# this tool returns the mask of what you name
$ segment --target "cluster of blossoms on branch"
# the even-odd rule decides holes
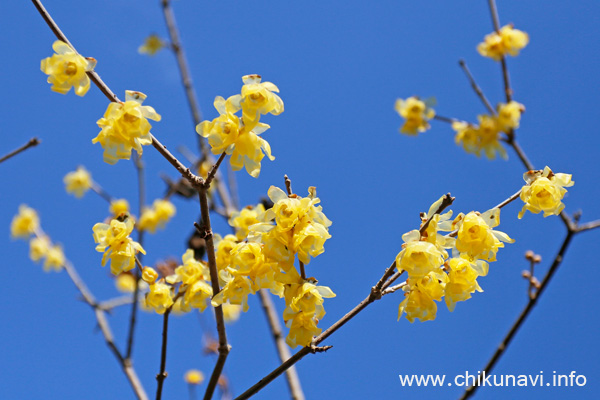
[[[561,213],[565,206],[562,202],[562,200],[567,191],[565,187],[573,186],[572,175],[561,173],[553,173],[551,169],[546,166],[544,170],[530,171],[526,172],[523,176],[526,184],[522,189],[520,196],[521,200],[525,203],[517,218],[522,218],[527,209],[531,212],[537,214],[543,211],[545,217],[552,215],[557,215]]]
[[[261,82],[261,75],[247,75],[242,78],[244,84],[241,89],[241,93],[230,97],[226,100],[220,96],[215,97],[214,105],[220,116],[211,121],[204,121],[196,126],[198,134],[208,139],[213,154],[218,155],[225,153],[230,155],[230,163],[234,171],[240,170],[243,166],[251,176],[258,177],[261,169],[261,161],[266,154],[270,160],[274,160],[269,143],[265,140],[258,136],[271,126],[260,122],[261,115],[267,114],[280,115],[284,110],[283,100],[275,93],[280,91],[272,82]],[[243,111],[240,119],[236,114],[239,110]]]
[[[213,306],[230,303],[242,306],[243,311],[248,311],[248,295],[254,294],[261,289],[268,289],[274,294],[285,299],[286,307],[283,313],[283,318],[290,331],[285,341],[292,347],[309,345],[313,337],[322,331],[316,326],[325,314],[323,299],[336,296],[328,287],[318,286],[315,278],[304,277],[304,264],[309,264],[311,258],[323,253],[325,241],[331,237],[328,232],[331,222],[323,213],[314,188],[309,188],[309,196],[303,198],[294,194],[288,196],[282,189],[272,186],[267,193],[274,204],[272,208],[265,210],[263,206],[249,207],[231,216],[230,224],[236,228],[236,235],[228,235],[218,241],[216,248],[216,257],[220,283],[224,288],[212,300]],[[297,256],[300,273],[294,264]]]
[[[502,232],[492,230],[499,225],[500,210],[496,207],[482,214],[472,211],[465,215],[461,213],[451,221],[452,211],[440,215],[435,213],[442,202],[442,197],[430,207],[428,214],[421,213],[421,229],[408,232],[401,237],[405,243],[396,258],[397,271],[406,271],[408,275],[407,284],[402,288],[405,293],[405,299],[400,303],[398,319],[406,312],[406,317],[411,323],[416,319],[423,321],[436,319],[437,307],[435,302],[445,298],[445,302],[450,311],[454,310],[456,302],[468,300],[475,291],[482,291],[477,281],[477,277],[487,275],[490,262],[495,261],[498,249],[504,247],[504,242],[513,243],[512,239]],[[451,232],[446,236],[438,232]],[[428,225],[423,229],[424,225],[428,220]],[[450,257],[447,250],[451,251]]]
[[[499,31],[491,33],[485,36],[484,41],[477,46],[477,50],[482,56],[491,58],[497,61],[499,61],[507,55],[517,56],[522,48],[523,48],[529,43],[529,37],[527,33],[513,28],[515,27],[511,24],[503,26]]]
[[[483,152],[488,159],[495,159],[498,154],[502,159],[507,159],[507,152],[499,142],[503,139],[509,139],[515,129],[519,127],[521,115],[525,110],[524,105],[512,100],[507,103],[500,103],[495,110],[489,110],[493,113],[478,115],[478,124],[451,118],[438,117],[438,119],[452,123],[452,128],[456,132],[455,141],[457,145],[461,145],[467,153],[476,154],[479,158]],[[498,60],[502,59],[507,53],[515,57],[522,48],[526,46],[529,40],[528,35],[521,31],[514,29],[510,24],[498,31],[485,36],[485,41],[478,46],[479,54]],[[435,117],[436,113],[431,107],[430,101],[423,101],[415,96],[405,99],[398,99],[395,104],[395,109],[405,121],[399,132],[414,136],[429,129],[429,121]]]
[[[61,246],[56,244],[52,244],[50,238],[42,231],[38,214],[35,210],[25,205],[19,206],[19,212],[13,219],[11,225],[11,237],[14,239],[20,239],[29,240],[30,246],[30,251],[29,255],[32,261],[37,262],[44,260],[43,269],[47,272],[52,270],[59,271],[64,267],[66,260]]]

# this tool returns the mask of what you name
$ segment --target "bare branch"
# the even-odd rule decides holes
[[[26,144],[13,151],[9,153],[4,156],[0,157],[0,163],[1,163],[9,159],[26,150],[31,147],[37,146],[41,141],[34,137],[29,140]]]
[[[459,64],[465,74],[470,82],[471,86],[486,108],[491,115],[494,115],[496,112],[487,98],[479,86],[476,82],[471,72],[463,59],[459,60]]]

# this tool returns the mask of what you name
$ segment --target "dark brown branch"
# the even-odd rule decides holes
[[[581,232],[593,229],[600,227],[600,220],[595,220],[597,221],[592,221],[584,224],[580,224],[576,227],[576,231],[579,232]]]
[[[207,175],[207,178],[205,179],[204,186],[207,188],[209,188],[212,181],[219,167],[226,155],[225,151],[220,156]]]
[[[459,64],[469,81],[472,88],[480,99],[491,115],[494,115],[496,112],[487,98],[475,80],[465,61],[461,59],[459,60]]]
[[[494,354],[485,367],[481,370],[480,377],[484,372],[488,375],[497,362],[506,350],[514,336],[522,325],[542,294],[561,263],[572,238],[575,232],[569,230],[561,246],[559,251],[534,296],[530,299],[521,313],[497,348]],[[462,395],[461,400],[467,399],[474,394],[478,387],[476,385],[468,388]]]
[[[168,323],[169,315],[171,311],[171,306],[165,312],[163,318],[162,344],[161,349],[161,353],[160,370],[156,377],[157,381],[157,385],[156,400],[160,400],[162,396],[162,390],[164,381],[167,377],[166,368],[167,343],[168,333]]]
[[[214,244],[209,212],[207,193],[208,188],[201,186],[199,192],[201,214],[206,245],[206,250],[213,292],[213,296],[219,293],[220,291],[216,261]],[[231,348],[228,344],[222,308],[220,305],[215,308],[215,313],[219,342],[219,355],[207,386],[204,398],[206,400],[211,399]]]
[[[291,184],[291,181],[287,175],[284,175],[284,180],[286,189],[288,196],[291,196],[293,192]]]
[[[268,291],[264,289],[259,289],[258,294],[271,332],[281,363],[283,363],[288,360],[291,356],[290,350],[285,341],[282,330],[276,310]],[[292,399],[297,400],[301,400],[305,399],[295,366],[292,366],[286,370],[286,378]]]
[[[1,163],[9,159],[26,150],[31,147],[37,146],[40,142],[36,137],[34,137],[29,140],[26,144],[11,152],[0,158],[0,163]]]

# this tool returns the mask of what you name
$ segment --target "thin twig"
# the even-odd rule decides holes
[[[576,231],[579,232],[581,232],[593,229],[600,227],[600,220],[595,220],[597,221],[593,221],[583,224],[581,224],[576,227]]]
[[[284,179],[287,192],[288,196],[291,196],[293,192],[292,190],[291,181],[287,175],[284,175]]]
[[[130,361],[125,359],[115,344],[112,332],[109,324],[106,318],[106,314],[104,310],[100,308],[94,297],[81,278],[74,267],[70,262],[66,261],[64,267],[73,282],[81,294],[86,303],[90,305],[94,310],[98,326],[99,326],[107,345],[117,359],[131,386],[137,398],[141,400],[148,400],[147,395]]]
[[[562,261],[572,238],[575,232],[569,229],[559,251],[534,296],[530,298],[525,307],[497,348],[494,354],[479,374],[480,378],[484,373],[489,374],[497,362],[506,350],[514,336],[518,331],[535,305],[558,268]],[[463,400],[467,399],[474,394],[478,387],[475,385],[466,389],[460,399]]]
[[[221,163],[225,157],[227,152],[223,152],[220,156],[207,175],[206,180],[205,178],[204,187],[209,188],[212,181]]]
[[[300,274],[303,280],[306,280],[306,276],[305,267],[303,262],[299,260],[299,262]]]
[[[135,282],[134,291],[132,297],[132,302],[127,339],[126,359],[130,359],[132,354],[135,334],[135,329],[138,310],[138,305],[139,283],[141,276],[141,271],[137,269],[134,274]],[[137,174],[138,184],[138,215],[141,218],[145,200],[145,190],[144,167],[141,155],[137,154],[134,158],[133,161]],[[143,247],[144,231],[137,226],[138,242]],[[141,252],[136,260],[141,263],[142,256]]]
[[[92,181],[90,187],[93,191],[110,204],[113,200],[112,196],[101,187],[97,182],[93,181]]]
[[[162,344],[161,349],[161,353],[160,370],[156,377],[157,381],[157,385],[156,400],[160,400],[162,396],[162,390],[164,381],[167,377],[166,368],[167,345],[168,331],[168,323],[169,315],[171,311],[171,306],[165,312],[163,318]]]
[[[116,297],[99,303],[98,306],[101,310],[109,312],[118,307],[129,304],[133,301],[132,297],[129,295],[124,295],[122,296]],[[138,299],[139,301],[139,296]]]
[[[525,153],[516,140],[514,136],[514,131],[510,131],[512,132],[509,136],[508,134],[508,139],[506,141],[514,150],[517,154],[522,163],[529,172],[529,170],[533,170],[535,169],[533,165]]]
[[[447,123],[452,124],[456,122],[462,122],[461,120],[454,118],[447,117],[439,115],[436,114],[432,119]]]
[[[289,348],[285,342],[278,316],[270,295],[266,289],[260,289],[258,292],[260,301],[264,311],[280,360],[283,363],[288,360],[291,356]],[[298,375],[295,366],[291,366],[286,372],[286,378],[292,399],[297,400],[301,400],[305,398],[302,389]]]
[[[520,195],[522,191],[522,187],[521,189],[511,196],[494,207],[495,208],[501,209],[502,208],[511,202],[517,199]]]
[[[10,158],[15,156],[31,147],[37,146],[41,141],[35,137],[29,140],[26,144],[13,151],[9,153],[4,156],[0,157],[0,163],[4,162]]]
[[[170,0],[162,0],[161,2],[166,25],[168,29],[172,48],[175,54],[178,66],[180,71],[181,79],[186,95],[194,123],[194,127],[202,122],[202,117],[192,80],[184,49],[181,43],[178,29],[174,14],[171,7]],[[198,137],[198,142],[201,153],[207,158],[208,154],[204,140],[199,134]]]
[[[496,112],[487,98],[479,86],[476,82],[471,72],[463,59],[459,60],[459,64],[461,68],[467,77],[469,81],[471,86],[491,115],[494,115]]]

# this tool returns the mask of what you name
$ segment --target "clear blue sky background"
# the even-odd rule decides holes
[[[454,212],[485,211],[521,188],[524,169],[511,150],[509,162],[478,159],[455,145],[451,127],[435,121],[431,130],[415,139],[397,133],[402,121],[392,108],[397,97],[436,96],[438,114],[474,121],[483,108],[458,66],[458,58],[464,58],[493,104],[503,100],[500,65],[477,54],[475,47],[492,28],[486,1],[275,2],[201,1],[180,0],[173,3],[204,115],[212,119],[218,115],[212,106],[214,96],[239,93],[242,75],[256,72],[279,86],[286,112],[263,119],[273,127],[265,133],[277,160],[264,162],[259,180],[237,173],[242,204],[255,204],[271,185],[282,186],[284,173],[292,178],[295,191],[304,196],[307,186],[316,186],[326,214],[333,222],[325,253],[309,264],[308,273],[338,294],[325,302],[327,314],[320,324],[324,329],[362,300],[401,248],[401,234],[417,227],[419,213],[447,191],[456,197]],[[91,226],[107,217],[107,203],[91,192],[80,201],[65,193],[61,178],[82,163],[108,192],[137,204],[135,171],[131,162],[121,161],[113,167],[103,163],[101,146],[90,143],[99,130],[95,123],[105,112],[107,100],[94,86],[84,98],[53,93],[39,69],[40,60],[51,55],[52,34],[29,1],[1,2],[2,97],[0,111],[1,155],[38,136],[42,145],[0,165],[0,216],[4,304],[0,309],[0,397],[4,399],[101,399],[133,397],[126,380],[95,326],[93,314],[80,300],[67,274],[46,274],[28,259],[28,243],[9,239],[9,223],[22,202],[39,210],[44,230],[64,249],[96,296],[105,300],[118,294],[94,247]],[[442,302],[435,322],[396,321],[400,292],[375,303],[328,340],[329,353],[308,356],[297,365],[307,398],[457,398],[461,391],[456,387],[410,389],[399,386],[398,374],[475,374],[485,363],[526,302],[526,283],[519,275],[526,266],[523,253],[530,248],[544,257],[538,274],[543,275],[566,233],[560,219],[529,214],[517,221],[518,201],[502,210],[501,229],[517,241],[501,250],[487,277],[479,281],[484,290],[449,313]],[[499,1],[501,24],[511,22],[531,35],[530,46],[508,62],[516,99],[527,106],[517,137],[536,167],[571,173],[576,183],[565,199],[567,213],[583,210],[583,222],[599,218],[598,107],[598,1],[532,1]],[[508,374],[566,374],[573,370],[588,377],[584,388],[501,388],[480,390],[477,398],[565,398],[594,399],[600,394],[597,258],[599,230],[576,236],[558,273],[494,372]],[[48,0],[45,5],[79,51],[98,60],[97,72],[121,98],[127,89],[142,91],[163,118],[151,131],[172,150],[181,144],[194,149],[196,138],[173,55],[165,51],[153,58],[137,55],[137,48],[151,31],[167,37],[158,0],[92,1],[65,2]],[[233,349],[224,369],[237,395],[279,364],[258,301],[253,298],[248,313],[227,330]],[[188,368],[199,368],[209,375],[215,359],[202,355],[202,329],[195,314],[172,318],[164,399],[185,399],[188,391],[181,377]],[[154,394],[159,362],[162,317],[154,314],[141,314],[134,353],[135,366],[151,398]],[[198,213],[198,204],[176,200],[177,216],[165,230],[146,239],[147,263],[184,253],[186,238]],[[153,148],[143,151],[147,167],[148,203],[164,194],[159,173],[178,176]],[[110,318],[119,346],[123,347],[129,310],[122,308]],[[287,390],[283,377],[256,396],[265,399],[287,398]],[[228,233],[226,225],[217,217],[215,231]],[[203,319],[213,330],[209,313]],[[276,298],[280,313],[284,302]]]

